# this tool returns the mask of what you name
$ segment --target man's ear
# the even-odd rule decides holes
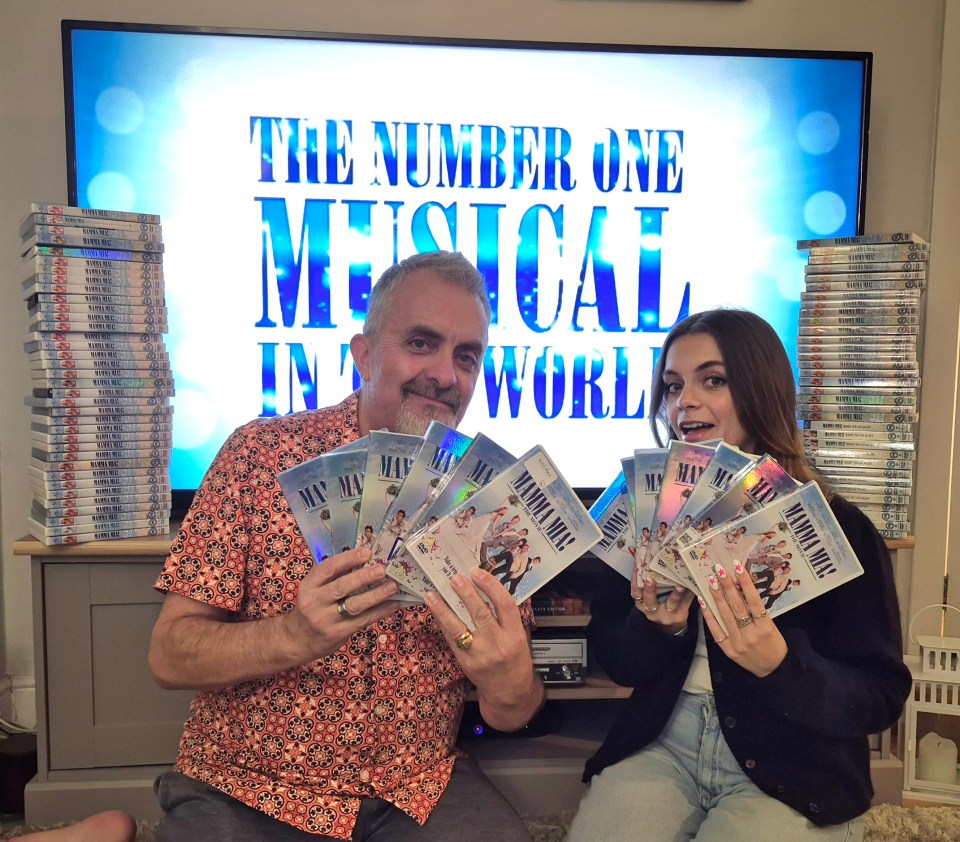
[[[370,345],[366,337],[361,334],[357,334],[352,337],[350,344],[351,353],[355,364],[361,376],[361,380],[365,382],[369,380],[370,374],[369,356],[370,354]]]

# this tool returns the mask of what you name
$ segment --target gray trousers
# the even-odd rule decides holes
[[[352,838],[356,842],[434,842],[488,840],[500,842],[529,842],[530,837],[522,821],[472,760],[457,759],[450,782],[424,827],[394,805],[378,798],[363,798]],[[156,780],[155,789],[164,816],[155,834],[155,842],[199,842],[204,839],[219,842],[322,842],[334,837],[314,835],[274,819],[232,798],[213,787],[175,772],[166,772]]]

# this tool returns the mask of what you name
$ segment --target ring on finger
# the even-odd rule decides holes
[[[676,609],[670,607],[668,602],[664,602],[663,605],[664,609],[669,613],[675,613]]]
[[[724,635],[723,637],[716,639],[715,638],[715,643],[719,645],[720,644],[728,639],[729,635]]]
[[[470,649],[473,643],[473,635],[467,628],[456,638],[455,643],[458,649],[462,651],[466,651]]]
[[[755,620],[752,615],[747,615],[746,617],[740,618],[736,618],[736,624],[738,628],[744,628]]]
[[[763,618],[768,616],[768,612],[765,608],[762,612],[757,615],[756,614],[756,618]]]
[[[338,600],[336,604],[337,610],[342,619],[352,619],[354,616],[347,608],[346,604],[347,596]]]
[[[644,602],[641,607],[646,613],[650,614],[654,613],[660,609],[660,603],[657,603],[654,607],[650,607]]]

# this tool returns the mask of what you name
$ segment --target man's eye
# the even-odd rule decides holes
[[[411,347],[418,350],[423,350],[429,347],[427,341],[421,338],[415,338],[410,341]]]
[[[461,364],[471,368],[479,366],[479,361],[477,357],[472,354],[461,354],[460,356]]]

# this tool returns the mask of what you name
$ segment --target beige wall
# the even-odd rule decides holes
[[[900,589],[916,606],[939,601],[939,582],[947,557],[947,525],[958,519],[951,517],[950,477],[955,460],[953,455],[958,313],[960,309],[960,239],[957,235],[958,113],[960,26],[956,0],[750,0],[738,3],[703,0],[486,0],[469,3],[449,0],[169,0],[148,3],[113,0],[0,0],[0,277],[0,378],[6,398],[0,405],[0,548],[3,622],[0,628],[0,673],[28,687],[34,671],[28,561],[11,555],[11,543],[24,534],[30,494],[25,475],[29,446],[28,415],[20,400],[27,390],[28,374],[21,345],[27,320],[18,293],[17,223],[29,201],[65,201],[66,185],[59,22],[63,17],[237,27],[517,39],[805,49],[869,50],[875,53],[866,220],[867,230],[912,229],[934,238],[924,346],[924,380],[916,520],[916,580],[909,597],[910,565],[900,569]],[[950,41],[951,75],[940,66],[944,31]],[[941,81],[946,99],[943,128],[937,125]],[[935,180],[934,169],[949,174],[950,180]]]

